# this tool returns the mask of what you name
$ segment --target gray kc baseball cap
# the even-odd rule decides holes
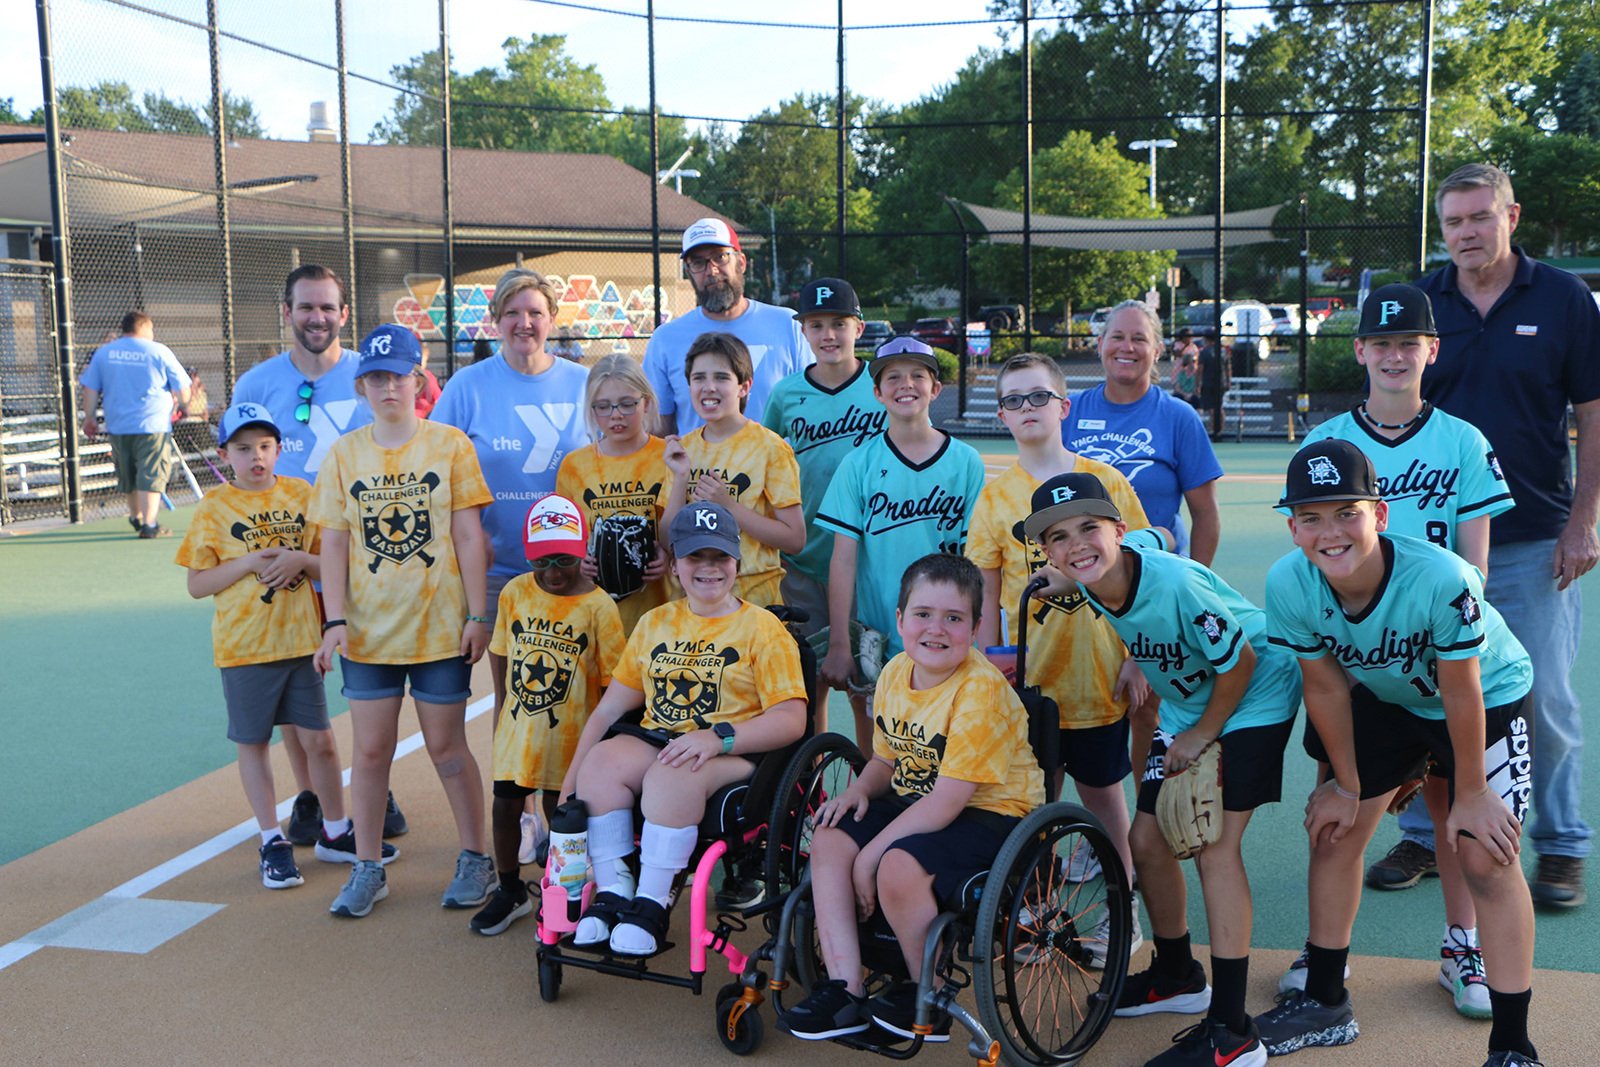
[[[740,533],[737,521],[727,508],[712,502],[696,501],[685,505],[674,517],[669,529],[669,544],[674,557],[682,558],[700,549],[711,548],[722,551],[736,559],[740,559]]]

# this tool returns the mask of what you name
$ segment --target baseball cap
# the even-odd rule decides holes
[[[1031,500],[1032,512],[1024,522],[1024,531],[1029,538],[1038,542],[1049,527],[1065,519],[1080,515],[1093,515],[1121,521],[1120,512],[1098,477],[1087,473],[1067,473],[1053,477],[1042,484],[1034,491]]]
[[[812,281],[801,290],[797,309],[793,316],[799,318],[815,313],[828,313],[861,318],[861,310],[858,298],[852,286],[845,280],[834,278],[825,278]]]
[[[674,557],[681,558],[701,549],[712,548],[720,550],[736,559],[740,558],[739,528],[736,519],[727,508],[712,502],[697,501],[685,505],[674,517],[669,529],[669,544]]]
[[[1352,442],[1339,439],[1327,439],[1306,446],[1298,451],[1290,461],[1286,477],[1286,491],[1276,507],[1290,508],[1304,504],[1339,501],[1380,500],[1374,467],[1369,457]]]
[[[695,248],[702,245],[716,245],[729,247],[737,251],[742,251],[737,235],[724,220],[713,218],[706,218],[698,220],[683,232],[681,258],[685,257]]]
[[[228,408],[219,420],[217,431],[219,445],[225,445],[231,437],[241,429],[251,425],[261,425],[268,429],[281,441],[282,432],[266,407],[250,402],[241,402]]]
[[[566,554],[581,556],[586,555],[587,539],[582,513],[574,502],[563,496],[552,493],[541,498],[532,505],[527,513],[523,540],[526,559],[533,560],[546,556]]]
[[[410,328],[394,324],[384,324],[373,329],[360,343],[360,358],[356,376],[360,377],[370,373],[384,371],[399,374],[413,373],[420,368],[422,357],[421,342]]]
[[[1379,287],[1370,293],[1363,304],[1357,338],[1393,335],[1438,335],[1429,298],[1420,288],[1409,284],[1394,283]]]
[[[933,349],[924,343],[910,337],[896,337],[880,346],[869,363],[869,370],[874,381],[878,379],[889,363],[895,360],[909,360],[920,363],[929,368],[937,375],[939,368],[937,358]]]

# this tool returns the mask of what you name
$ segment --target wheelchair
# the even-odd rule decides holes
[[[1015,683],[1029,715],[1030,743],[1045,775],[1048,802],[1025,817],[1007,837],[993,864],[945,900],[924,944],[913,1037],[908,1039],[877,1028],[831,1040],[898,1060],[916,1055],[931,1032],[934,1013],[943,1011],[969,1031],[968,1051],[985,1067],[1049,1067],[1076,1063],[1093,1047],[1111,1021],[1128,968],[1133,900],[1127,872],[1103,827],[1087,809],[1055,798],[1054,777],[1060,765],[1059,713],[1055,702],[1025,684],[1027,604],[1040,582],[1025,589],[1019,611],[1019,644]],[[809,890],[809,872],[782,898],[769,990],[778,1013],[793,983],[807,989],[825,977]],[[818,735],[812,764],[798,755],[785,778],[796,783],[794,796],[814,804],[846,787],[865,761],[842,736]],[[861,927],[861,945],[869,996],[909,978],[902,950],[879,911]],[[792,826],[793,840],[778,844],[792,856],[788,870],[804,870],[797,860],[808,851],[809,827]],[[955,1000],[970,985],[976,1016]]]

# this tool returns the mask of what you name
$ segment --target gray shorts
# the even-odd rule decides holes
[[[783,603],[787,606],[807,613],[809,619],[799,626],[802,636],[809,638],[829,625],[829,609],[827,597],[827,587],[790,565],[786,565],[780,588]]]
[[[228,714],[228,739],[238,744],[265,744],[271,741],[274,725],[290,725],[307,730],[328,730],[330,726],[323,680],[313,665],[311,655],[286,660],[221,668],[223,687]]]
[[[117,491],[122,494],[137,491],[161,493],[165,491],[173,468],[170,433],[150,434],[121,434],[109,435],[113,463],[117,478]]]

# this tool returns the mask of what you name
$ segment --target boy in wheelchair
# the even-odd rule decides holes
[[[651,956],[664,944],[675,877],[686,867],[695,849],[707,799],[722,787],[751,777],[756,765],[748,756],[783,748],[803,735],[808,711],[798,645],[771,611],[741,601],[735,594],[740,554],[739,529],[730,511],[714,502],[694,502],[683,507],[671,521],[669,539],[675,572],[687,595],[643,615],[628,641],[608,689],[588,720],[561,788],[562,797],[576,796],[586,805],[588,865],[596,892],[573,937],[576,947],[608,946],[614,955]],[[658,732],[661,746],[629,733],[606,738],[607,731],[626,713],[643,707],[643,727]],[[634,850],[633,808],[638,802],[644,814],[637,885],[627,861]]]
[[[1011,829],[1044,800],[1042,773],[1028,741],[1027,712],[1003,676],[972,644],[982,605],[983,578],[971,560],[934,553],[912,563],[901,579],[896,622],[906,650],[886,664],[876,686],[873,757],[854,783],[818,808],[809,855],[817,929],[829,980],[815,984],[809,997],[779,1016],[779,1028],[809,1041],[863,1032],[874,1022],[888,1032],[911,1039],[923,945],[941,906],[968,878],[990,867]],[[911,981],[866,1000],[858,926],[880,908],[902,948]],[[948,1041],[949,1016],[940,1014],[925,1041]]]

